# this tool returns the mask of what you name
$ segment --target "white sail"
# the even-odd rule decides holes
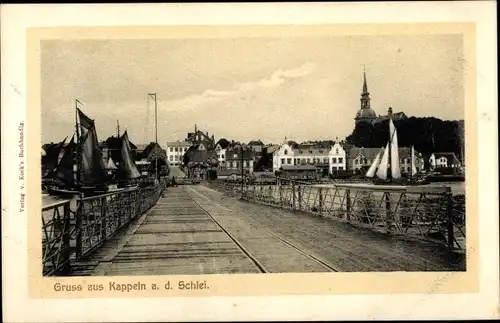
[[[397,132],[392,120],[391,118],[390,120],[390,124],[391,144],[391,163],[390,165],[392,178],[395,179],[399,179],[401,178],[401,174],[399,162],[399,154],[398,143]]]
[[[114,170],[118,169],[115,164],[112,158],[113,157],[109,157],[108,162],[106,166],[106,169],[110,170]]]
[[[411,173],[413,177],[417,172],[415,162],[415,155],[414,148],[412,145],[411,152]]]
[[[374,176],[378,165],[380,160],[380,151],[376,156],[375,160],[374,160],[366,174],[367,175],[365,176],[370,178]]]
[[[376,174],[379,178],[384,180],[387,179],[388,158],[389,150],[389,143],[388,143],[385,148],[383,156],[379,166]]]

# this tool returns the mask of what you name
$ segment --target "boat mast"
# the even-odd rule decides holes
[[[117,120],[117,136],[119,139],[120,135],[120,131],[119,120]]]
[[[81,153],[80,148],[81,150],[80,143],[80,136],[78,122],[78,103],[82,104],[81,103],[78,99],[75,99],[75,125],[77,141],[76,158],[76,171],[75,186],[78,187],[80,183],[80,167]]]
[[[387,175],[387,179],[388,177],[389,181],[392,181],[392,173],[391,173],[393,165],[392,164],[391,156],[392,142],[392,135],[391,130],[390,123],[392,119],[392,109],[390,106],[388,110],[389,126],[389,133],[388,160],[389,169]]]

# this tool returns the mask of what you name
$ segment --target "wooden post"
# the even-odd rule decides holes
[[[295,187],[295,182],[292,181],[291,183],[292,191],[292,207],[293,211],[296,211],[296,204]]]
[[[70,260],[71,254],[70,235],[71,229],[70,224],[71,226],[70,217],[70,202],[64,204],[63,213],[63,234],[62,238],[63,252],[63,259],[65,263],[65,267],[63,269],[63,273],[70,273]]]
[[[106,239],[107,233],[106,209],[106,197],[102,197],[101,206],[101,239],[104,240]]]
[[[76,238],[76,258],[79,259],[82,255],[82,233],[83,235],[82,228],[83,204],[84,202],[81,200],[78,202],[77,200],[77,208],[75,212],[75,219],[76,233],[77,231]]]
[[[350,224],[351,214],[351,202],[350,191],[348,188],[346,191],[346,219]]]
[[[278,188],[279,190],[279,201],[280,205],[283,205],[283,196],[282,189],[282,185],[280,184]]]
[[[319,201],[319,210],[318,208],[319,213],[321,213],[323,209],[323,191],[321,187],[319,189],[318,187]]]
[[[385,226],[386,234],[390,234],[391,220],[392,222],[391,213],[392,213],[391,208],[390,193],[386,192],[385,194],[386,204],[386,224]]]
[[[451,193],[447,194],[447,208],[446,206],[447,214],[447,232],[448,238],[447,236],[448,244],[448,250],[452,250],[454,246],[454,235],[453,214],[453,198]]]
[[[298,209],[301,210],[302,210],[302,194],[301,187],[299,184],[298,189],[298,205],[299,205]]]

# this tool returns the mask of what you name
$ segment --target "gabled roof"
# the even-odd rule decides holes
[[[393,113],[392,116],[393,121],[396,121],[408,118],[404,112],[396,112],[398,113]],[[382,122],[389,119],[389,116],[387,115],[382,115],[384,116],[379,116],[371,122],[373,124],[381,122]]]
[[[348,155],[350,160],[351,159],[355,159],[358,155],[362,155],[366,158],[372,159],[375,158],[377,154],[384,150],[381,148],[374,148],[354,147],[350,149]]]
[[[258,140],[253,140],[248,143],[248,146],[264,146],[264,144],[260,139]]]
[[[121,142],[122,142],[120,137],[116,137],[113,136],[109,137],[104,141],[104,142],[108,149],[117,150],[121,149]],[[139,148],[130,141],[129,142],[131,146],[132,150],[140,150]]]
[[[229,146],[230,142],[226,139],[224,138],[220,138],[222,139],[219,139],[215,146],[220,145],[221,149],[225,149]]]
[[[148,158],[151,153],[155,147],[156,147],[161,150],[160,156],[161,155],[164,159],[166,156],[164,150],[162,149],[160,145],[154,142],[151,142],[141,151],[138,157],[141,159],[145,159]]]
[[[309,147],[299,146],[299,148],[293,149],[294,155],[297,156],[315,157],[317,156],[328,155],[328,154],[330,150],[329,148]]]
[[[268,154],[272,154],[277,150],[279,150],[280,146],[278,145],[271,145],[273,146],[268,146],[267,148],[267,152]]]
[[[188,147],[192,144],[186,141],[174,141],[172,142],[167,142],[166,145],[168,147]]]

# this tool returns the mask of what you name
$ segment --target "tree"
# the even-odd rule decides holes
[[[407,119],[398,120],[394,122],[398,132],[398,140],[399,146],[414,146],[415,150],[422,154],[426,163],[433,152],[452,152],[461,158],[463,135],[462,121],[444,121],[433,117],[419,118],[411,117]],[[369,123],[358,123],[352,133],[345,139],[348,143],[359,147],[374,148],[384,147],[387,143],[389,135],[389,125],[388,120],[373,125]]]

